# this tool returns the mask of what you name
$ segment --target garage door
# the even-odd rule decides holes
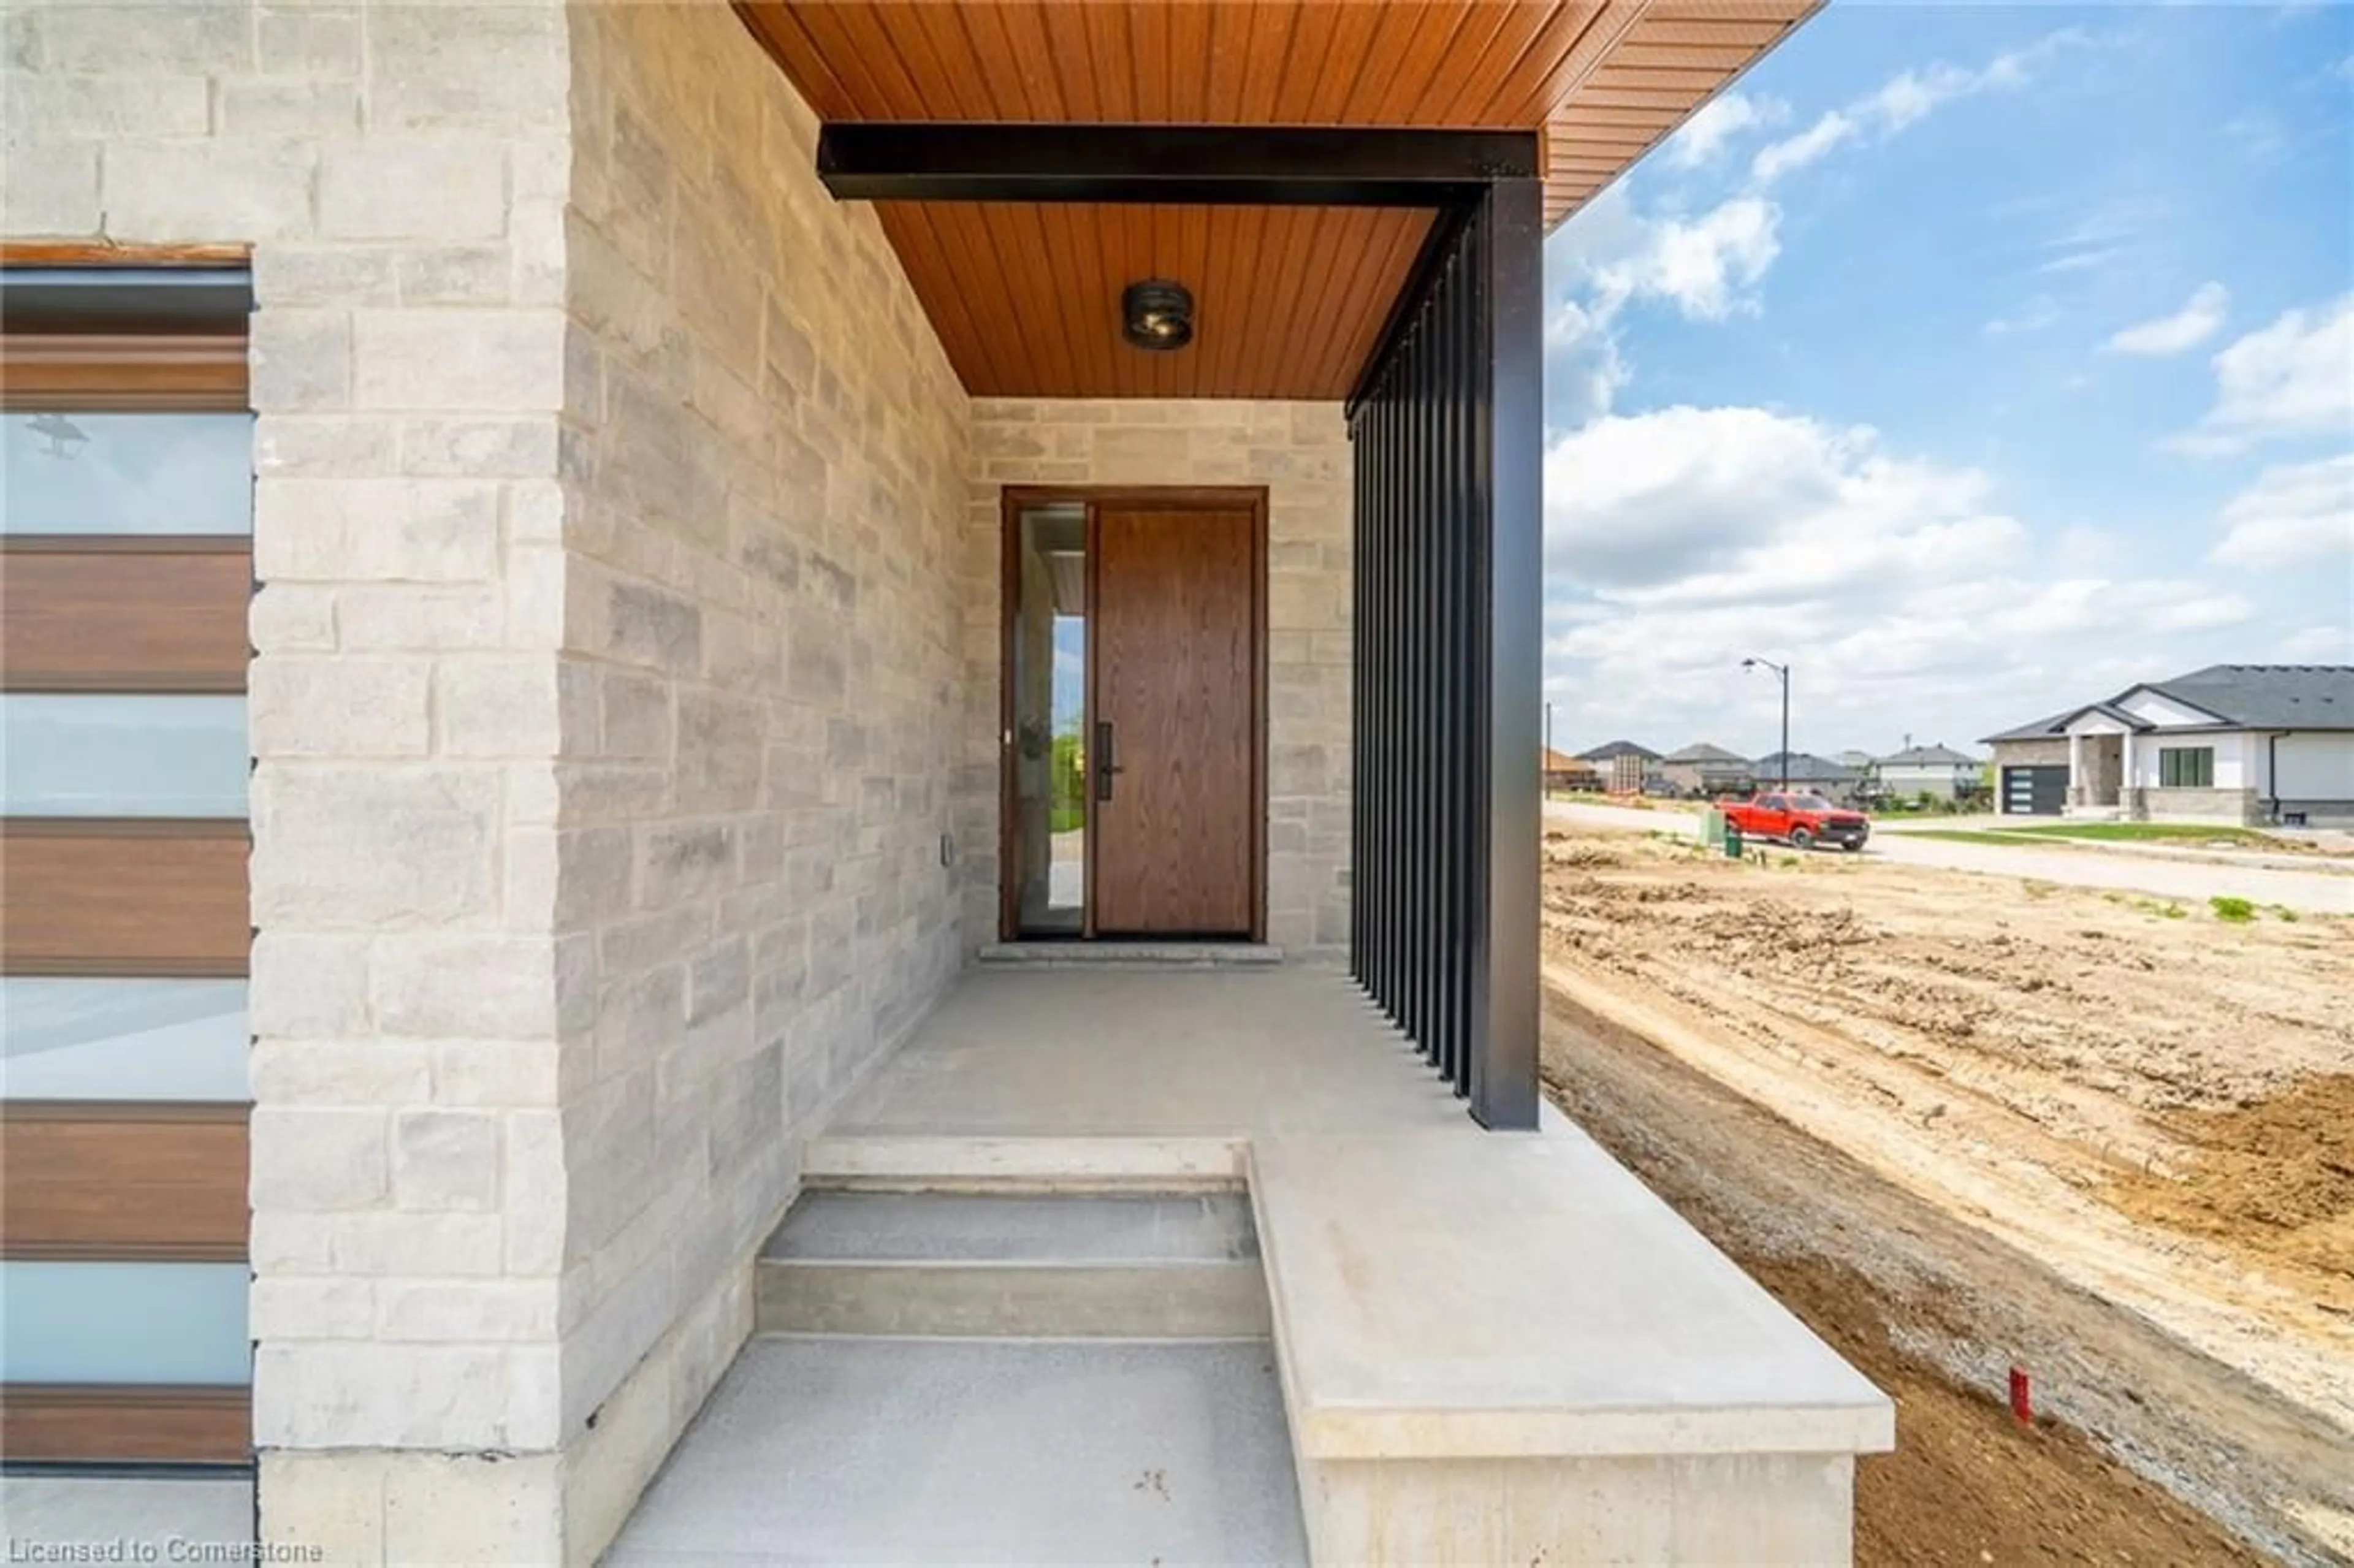
[[[2014,766],[2003,768],[2000,810],[2006,814],[2059,815],[2064,804],[2069,775],[2066,765],[2053,766]]]

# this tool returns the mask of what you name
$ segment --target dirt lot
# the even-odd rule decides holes
[[[2208,1561],[2226,1552],[2221,1535],[2150,1536],[2173,1517],[2102,1456],[2112,1453],[2277,1553],[2315,1563],[2354,1558],[2354,922],[2313,917],[2235,924],[2135,898],[1840,857],[1770,852],[1766,868],[1631,833],[1549,839],[1548,962],[1564,997],[1548,1040],[1548,1074],[1574,1112],[1899,1395],[1908,1454],[1867,1467],[1860,1496],[1868,1561]],[[2080,1431],[2018,1429],[1991,1401],[2013,1361],[2030,1368],[2045,1405]],[[1986,1542],[1951,1557],[1921,1543],[1976,1533]],[[1671,1082],[1684,1103],[1653,1103]]]

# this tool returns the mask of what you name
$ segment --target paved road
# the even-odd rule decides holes
[[[1875,833],[1865,853],[1893,862],[2144,895],[2201,904],[2213,895],[2234,896],[2307,912],[2354,915],[2354,878],[2323,873],[2164,859],[2078,848],[2011,847],[1927,839],[1903,832]],[[1545,807],[1552,821],[1608,829],[1664,832],[1696,837],[1701,819],[1694,813],[1550,801]]]

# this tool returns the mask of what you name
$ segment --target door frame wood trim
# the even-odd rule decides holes
[[[1085,506],[1089,609],[1095,606],[1098,515],[1102,507],[1130,505],[1166,511],[1248,511],[1252,520],[1252,696],[1250,813],[1250,942],[1266,942],[1267,916],[1269,502],[1267,486],[1110,486],[1012,484],[1001,487],[1000,522],[998,936],[1002,941],[1021,940],[1018,871],[1019,834],[1014,766],[1015,694],[1012,681],[1020,588],[1018,535],[1021,512],[1027,506],[1076,503]],[[1086,846],[1084,875],[1086,918],[1082,938],[1094,938],[1095,839],[1091,819]],[[1096,702],[1095,639],[1089,635],[1082,734],[1091,736]]]

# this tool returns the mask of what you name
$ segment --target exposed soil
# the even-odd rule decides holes
[[[1897,1450],[1861,1461],[1857,1473],[1857,1562],[1865,1568],[1974,1568],[1984,1563],[2235,1563],[2261,1560],[2210,1513],[2276,1555],[2305,1563],[2344,1562],[2331,1512],[2354,1501],[2339,1435],[2123,1309],[2073,1287],[2040,1264],[1908,1193],[1640,1039],[1555,994],[1548,999],[1544,1076],[1562,1107],[1896,1401]],[[2039,1419],[2020,1425],[2004,1403],[2011,1365],[2029,1370]]]
[[[2174,1168],[2129,1173],[2115,1181],[2103,1194],[2128,1213],[2232,1245],[2254,1245],[2332,1277],[2354,1273],[2354,1075],[2332,1075],[2306,1080],[2276,1096],[2244,1107],[2216,1111],[2179,1111],[2161,1118],[2167,1131],[2190,1150]]]
[[[2163,1524],[2162,1497],[2103,1457],[2113,1454],[2270,1551],[2317,1563],[2354,1555],[2354,922],[2321,917],[2233,924],[2148,900],[1838,856],[1770,852],[1765,868],[1641,834],[1549,837],[1548,975],[1577,1006],[1556,1017],[1547,1060],[1571,1110],[1899,1396],[1905,1456],[1865,1467],[1863,1541],[1875,1562],[2193,1560],[2228,1549],[2211,1531],[2197,1552],[2134,1532]],[[1998,1398],[2015,1358],[2046,1383],[2050,1409],[2097,1440],[2010,1423]],[[1662,1066],[1678,1068],[1685,1104],[1648,1104]],[[1973,1531],[1984,1538],[1963,1555],[1931,1554]],[[1618,1044],[1564,1054],[1566,1034]],[[1794,1185],[1760,1147],[1814,1179]]]

